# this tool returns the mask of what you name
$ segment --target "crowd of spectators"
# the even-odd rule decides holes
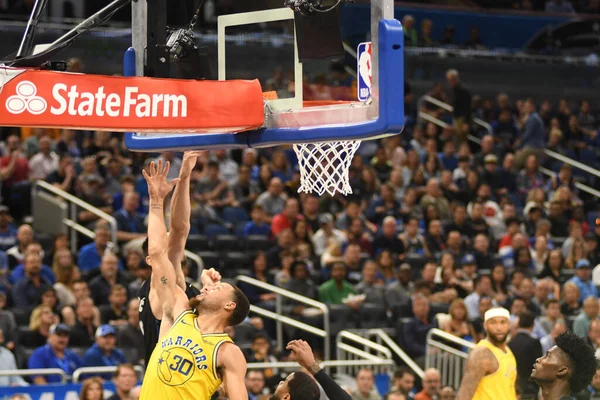
[[[475,0],[474,3],[482,7],[500,9],[509,9],[527,11],[532,11],[549,13],[568,14],[582,13],[589,14],[595,14],[600,13],[600,3],[596,0]]]
[[[396,341],[423,367],[426,332],[435,327],[475,343],[485,337],[481,317],[493,305],[503,305],[511,311],[514,336],[529,335],[533,351],[546,351],[559,333],[570,328],[597,348],[600,344],[599,294],[600,280],[600,226],[596,219],[596,205],[576,189],[576,177],[594,185],[592,178],[544,156],[544,147],[595,166],[599,122],[590,102],[516,100],[500,93],[495,100],[472,96],[457,70],[447,73],[448,85],[436,84],[428,95],[454,105],[452,114],[427,102],[419,109],[406,85],[407,115],[420,111],[450,123],[444,129],[424,120],[407,126],[401,135],[363,143],[349,170],[352,196],[316,197],[297,193],[300,176],[294,152],[289,148],[234,151],[216,150],[199,157],[192,179],[192,233],[188,248],[201,256],[205,266],[219,267],[227,278],[241,273],[330,305],[336,329],[383,326],[396,328]],[[139,365],[144,357],[138,315],[137,291],[151,273],[140,252],[141,241],[145,238],[148,192],[140,170],[156,157],[171,161],[170,179],[178,176],[182,155],[170,151],[151,155],[128,152],[122,134],[106,132],[77,132],[67,129],[7,129],[2,130],[0,169],[2,204],[0,208],[0,344],[0,369],[57,367],[70,374],[80,366]],[[87,210],[78,210],[75,220],[95,233],[93,241],[80,236],[76,247],[68,235],[47,236],[32,229],[30,195],[32,183],[40,179],[114,216],[117,222],[116,242],[112,244],[110,226]],[[274,330],[269,321],[254,317],[229,334],[243,346],[248,362],[285,360],[288,355],[273,346]],[[454,388],[442,387],[439,372],[429,369],[416,390],[414,375],[402,367],[395,376],[388,399],[397,400],[415,391],[414,399],[451,398]],[[353,79],[336,66],[322,84],[309,85],[307,92],[318,100],[354,86]],[[261,399],[280,379],[282,370],[249,371],[246,382],[252,399]],[[404,26],[409,45],[451,44],[452,35],[432,40],[430,21],[424,20],[419,34],[406,16]],[[378,399],[372,371],[360,370],[350,391],[355,399]],[[273,310],[276,295],[250,285],[240,285],[252,303]],[[292,302],[283,304],[286,314],[317,326],[316,311]],[[523,379],[531,360],[519,359],[520,388],[525,394],[536,389]],[[122,367],[113,379],[132,391],[131,367]],[[494,132],[481,134],[473,123],[473,116],[490,123]],[[277,75],[269,84],[270,89],[287,90],[289,82]],[[94,374],[85,382],[90,392],[109,375]],[[198,266],[191,262],[184,271],[191,282],[197,278]],[[0,377],[0,385],[26,385],[24,379]],[[33,376],[29,384],[53,383],[55,376]],[[475,147],[466,140],[468,134],[480,135],[481,147]],[[476,28],[467,47],[481,46]],[[303,337],[300,331],[285,330],[289,338]],[[554,172],[549,178],[540,171],[541,165]]]
[[[455,38],[455,27],[452,25],[445,26],[443,34],[439,37],[435,37],[433,33],[433,21],[430,19],[423,19],[417,28],[415,18],[411,15],[407,15],[402,19],[402,23],[405,40],[405,45],[409,47],[439,47],[460,48],[480,50],[486,49],[486,46],[482,43],[479,28],[476,26],[471,27],[470,36],[469,40],[463,43],[459,43]]]

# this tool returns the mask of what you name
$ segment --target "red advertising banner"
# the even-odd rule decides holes
[[[0,68],[0,126],[50,127],[131,132],[237,132],[260,127],[264,121],[264,111],[262,90],[259,81],[207,81],[162,79],[143,77],[119,77],[34,70]]]

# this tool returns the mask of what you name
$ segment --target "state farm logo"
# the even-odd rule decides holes
[[[44,112],[47,108],[47,104],[46,100],[39,96],[37,96],[37,87],[32,81],[22,81],[16,87],[16,95],[10,96],[6,101],[6,109],[13,114],[22,114],[25,110],[34,115],[38,115]]]
[[[51,90],[51,96],[47,97],[50,104],[42,97],[37,95],[37,87],[32,81],[24,81],[17,84],[16,89],[17,94],[9,97],[6,101],[6,109],[11,113],[17,115],[27,111],[33,115],[39,115],[48,110],[50,114],[57,116],[67,115],[81,117],[130,117],[145,118],[149,117],[186,118],[188,113],[188,101],[186,96],[182,94],[144,93],[136,86],[123,86],[120,90],[108,92],[104,86],[95,87],[92,92],[83,90],[76,85],[68,85],[64,83],[55,83]]]

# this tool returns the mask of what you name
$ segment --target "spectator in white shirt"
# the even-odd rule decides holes
[[[262,206],[264,211],[268,214],[268,222],[271,223],[272,217],[280,213],[284,210],[287,197],[283,191],[283,185],[281,179],[275,177],[270,180],[267,191],[261,194],[257,199],[255,204]]]
[[[215,160],[219,163],[219,168],[221,176],[230,186],[235,183],[238,177],[238,164],[230,158],[229,158],[227,150],[215,150],[214,153]]]
[[[341,247],[346,241],[346,237],[343,232],[334,228],[333,221],[333,217],[330,213],[319,215],[319,223],[321,227],[312,237],[312,241],[315,253],[317,256],[321,256],[325,251],[332,241]]]
[[[4,347],[0,346],[0,371],[8,371],[17,370],[16,361],[14,356],[12,352]],[[23,378],[19,376],[0,376],[0,387],[5,386],[28,386],[27,382]],[[0,345],[4,344],[4,333],[0,328]]]
[[[32,157],[29,161],[30,177],[32,180],[43,179],[58,169],[59,158],[58,155],[51,151],[51,140],[48,136],[44,136],[39,139],[39,152]]]

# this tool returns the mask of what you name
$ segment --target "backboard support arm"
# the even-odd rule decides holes
[[[132,3],[132,45],[135,50],[136,58],[136,75],[153,77],[166,78],[170,77],[170,55],[168,47],[166,46],[167,38],[167,0],[134,0]]]

